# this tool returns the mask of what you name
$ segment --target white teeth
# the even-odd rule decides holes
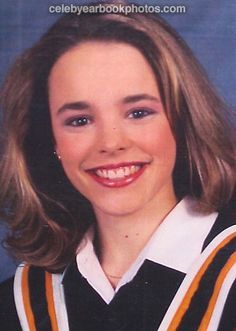
[[[117,173],[113,170],[108,170],[108,177],[109,179],[113,179],[117,177],[116,174]]]
[[[113,179],[119,179],[124,178],[133,174],[139,170],[141,166],[133,165],[131,166],[121,167],[116,169],[108,170],[104,169],[100,169],[96,170],[96,174],[100,177],[102,178]]]
[[[136,171],[136,166],[132,165],[130,169],[131,174],[134,174]]]
[[[123,168],[121,168],[117,170],[116,174],[118,178],[122,178],[125,177],[125,172]]]
[[[100,169],[96,171],[97,175],[100,177],[106,177],[104,175],[104,171]]]
[[[130,172],[129,167],[125,167],[124,170],[124,174],[125,176],[129,176]]]

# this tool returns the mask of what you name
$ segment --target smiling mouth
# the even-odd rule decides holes
[[[116,169],[106,170],[108,169],[99,169],[95,171],[96,175],[102,178],[112,179],[116,179],[118,180],[127,177],[136,173],[141,167],[141,165],[132,165],[130,166],[120,167]]]
[[[136,180],[144,171],[147,164],[148,163],[142,163],[138,162],[140,163],[121,164],[117,165],[113,165],[102,167],[92,169],[88,170],[88,172],[96,181],[104,186],[111,187],[122,187],[130,184]]]

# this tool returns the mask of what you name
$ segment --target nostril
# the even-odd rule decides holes
[[[100,150],[100,153],[115,153],[121,151],[123,151],[127,148],[123,147],[119,147],[117,148],[105,148]]]
[[[100,132],[100,138],[97,143],[98,151],[101,153],[115,153],[120,152],[126,150],[130,143],[130,142],[126,134],[120,130],[120,128],[116,125],[112,125]]]

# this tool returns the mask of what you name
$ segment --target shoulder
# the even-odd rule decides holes
[[[179,294],[176,298],[174,304],[179,307],[173,320],[176,322],[182,316],[179,327],[188,330],[188,325],[201,325],[205,330],[204,326],[209,325],[209,329],[221,331],[232,330],[236,329],[236,317],[235,313],[236,295],[235,279],[236,273],[236,259],[235,255],[236,249],[236,227],[234,224],[234,219],[227,215],[219,214],[205,242],[205,246],[200,256],[194,263],[185,278],[179,290]]]
[[[0,313],[1,329],[10,331],[21,330],[21,329],[18,317],[16,310],[14,299],[13,286],[14,282],[14,278],[13,277],[9,279],[0,284]]]
[[[210,257],[211,261],[209,265],[207,277],[208,282],[206,283],[209,290],[209,280],[212,276],[214,281],[213,292],[211,298],[211,302],[214,302],[216,312],[218,309],[218,315],[222,314],[217,331],[234,330],[236,327],[236,316],[235,312],[236,298],[236,258],[235,254],[236,250],[236,220],[235,213],[232,213],[230,209],[220,212],[213,226],[204,243],[204,250],[207,250],[209,246],[213,245],[213,251]],[[215,241],[216,245],[214,245]]]
[[[61,323],[65,315],[66,317],[66,310],[64,300],[63,291],[61,284],[62,273],[53,274],[40,267],[22,263],[17,268],[14,280],[14,294],[16,307],[21,323],[23,329],[38,330],[51,330],[53,326],[60,322]],[[67,328],[63,328],[63,330],[67,330]]]

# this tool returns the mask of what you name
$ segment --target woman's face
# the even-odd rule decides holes
[[[49,100],[52,125],[55,141],[55,150],[61,158],[62,165],[69,179],[75,188],[83,194],[92,204],[96,211],[111,215],[123,215],[137,212],[144,208],[151,208],[165,204],[175,199],[173,187],[172,175],[176,154],[176,144],[173,136],[161,102],[154,74],[149,64],[140,52],[132,46],[121,43],[94,42],[83,43],[63,54],[52,68],[49,79]]]

